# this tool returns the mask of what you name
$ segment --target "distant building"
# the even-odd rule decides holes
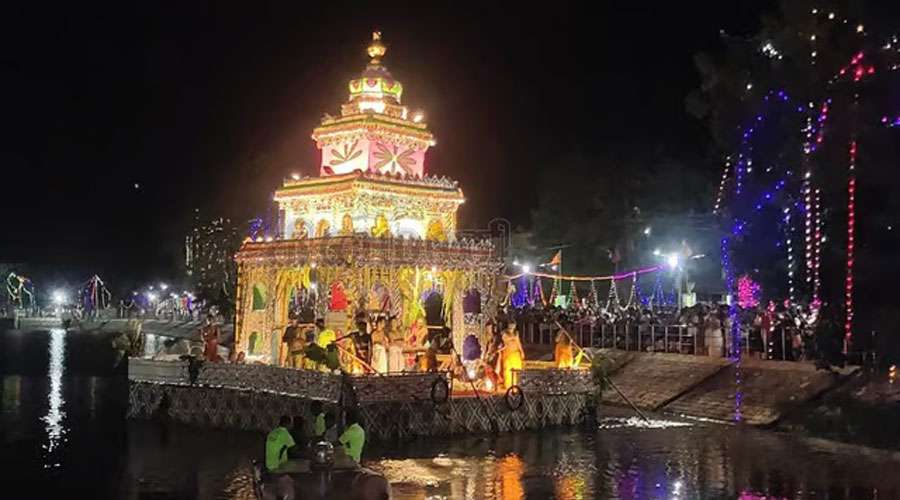
[[[234,256],[239,247],[243,233],[240,226],[230,219],[221,217],[202,222],[198,216],[190,233],[185,239],[185,265],[186,273],[195,290],[205,299],[214,300],[222,294],[231,296],[236,285],[236,267]]]

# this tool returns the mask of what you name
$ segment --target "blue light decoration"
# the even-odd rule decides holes
[[[741,143],[734,170],[735,182],[735,195],[740,196],[743,191],[745,175],[752,171],[753,162],[751,157],[753,149],[752,140],[756,132],[764,125],[768,110],[764,109],[761,113],[756,115],[749,125],[743,128]],[[764,104],[767,108],[771,101],[783,103],[789,102],[790,98],[784,90],[773,91],[768,92],[763,98]],[[721,203],[721,199],[717,199],[717,205]]]
[[[667,304],[662,281],[663,273],[661,270],[656,272],[656,278],[653,290],[649,298],[648,303],[651,309],[655,306],[659,307]]]
[[[729,296],[728,316],[730,323],[731,348],[729,356],[734,365],[735,371],[735,382],[736,386],[734,420],[739,423],[742,419],[742,377],[740,364],[741,360],[741,336],[734,274],[731,262],[730,249],[730,242],[728,236],[721,239],[721,257],[722,265],[725,275],[726,290]]]
[[[254,241],[265,236],[265,229],[263,220],[260,216],[249,220],[248,231],[248,236]]]
[[[721,241],[721,261],[725,278],[726,292],[729,297],[728,317],[730,325],[728,334],[732,342],[728,355],[734,366],[736,391],[735,397],[734,422],[742,421],[742,404],[743,394],[742,385],[741,352],[742,341],[740,320],[738,310],[735,277],[731,253],[732,239],[746,235],[749,221],[734,213],[729,232]],[[755,125],[747,128],[742,137],[741,148],[735,168],[735,203],[744,193],[745,175],[752,171],[752,138],[763,122],[764,115],[757,115],[754,121]],[[787,187],[787,180],[783,178],[778,180],[768,189],[763,189],[753,204],[753,212],[759,212],[778,199],[777,195]],[[790,98],[783,90],[769,92],[763,99],[767,103],[772,100],[783,103],[789,102]],[[789,234],[787,241],[790,261],[791,239]],[[801,113],[805,111],[803,107],[791,108]],[[789,170],[785,173],[789,176],[793,173]]]
[[[884,116],[881,120],[882,125],[886,127],[891,128],[900,127],[900,116],[892,117]]]
[[[513,307],[518,309],[530,304],[529,297],[529,285],[527,276],[522,275],[518,280],[515,293],[511,296],[511,304]]]

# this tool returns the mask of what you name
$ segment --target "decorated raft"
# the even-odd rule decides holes
[[[282,415],[306,415],[310,402],[319,400],[339,409],[357,408],[369,435],[376,438],[514,430],[580,422],[593,391],[588,371],[556,369],[532,363],[522,366],[520,355],[501,376],[487,352],[499,353],[492,319],[507,287],[499,286],[503,257],[490,239],[465,239],[457,226],[457,210],[466,199],[455,181],[426,174],[426,151],[436,144],[422,113],[412,112],[401,102],[403,87],[380,62],[386,51],[377,32],[367,50],[370,60],[362,74],[349,82],[349,96],[338,117],[326,115],[311,134],[322,154],[318,177],[290,176],[274,194],[279,216],[274,227],[246,239],[238,252],[234,353],[249,364],[130,360],[130,416],[143,419],[160,413],[184,423],[268,431]],[[328,367],[342,370],[342,376],[318,371],[325,356],[314,360],[312,342],[297,323],[320,325],[313,344],[321,350],[339,351],[341,358]],[[453,380],[439,368],[453,369],[466,381]],[[502,382],[513,385],[507,392],[492,392]]]
[[[129,366],[129,417],[140,419],[153,418],[163,413],[175,421],[193,425],[233,429],[269,431],[282,415],[306,415],[311,401],[320,401],[338,408],[357,408],[369,435],[376,439],[514,431],[580,423],[586,417],[594,390],[589,371],[583,370],[527,369],[518,372],[519,388],[504,394],[468,393],[461,395],[451,393],[448,373],[441,372],[383,375],[341,375],[260,365],[208,364],[194,365],[186,361],[171,362],[131,359]]]

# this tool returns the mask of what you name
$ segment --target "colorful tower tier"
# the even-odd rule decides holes
[[[402,86],[380,62],[386,51],[379,32],[375,32],[367,53],[372,58],[360,77],[350,82],[348,103],[342,106],[340,118],[326,117],[312,135],[322,153],[320,177],[287,181],[274,195],[282,214],[283,227],[280,234],[289,239],[298,239],[364,233],[377,237],[404,237],[442,241],[453,240],[456,230],[456,213],[465,196],[453,181],[425,176],[425,152],[435,142],[420,114],[410,118],[407,108],[401,105]]]
[[[403,87],[380,62],[386,51],[379,32],[375,32],[368,52],[371,60],[359,78],[349,81],[349,102],[341,107],[341,115],[338,119],[327,115],[320,126],[313,131],[312,137],[322,152],[321,175],[339,175],[357,171],[379,174],[423,177],[426,150],[435,143],[420,112],[410,116],[408,108],[401,104]]]

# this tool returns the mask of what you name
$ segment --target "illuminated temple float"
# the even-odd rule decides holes
[[[377,32],[368,50],[371,60],[361,77],[350,82],[350,96],[339,118],[326,117],[312,135],[323,154],[319,177],[287,179],[274,196],[280,211],[278,235],[244,242],[237,255],[238,275],[235,341],[237,351],[245,353],[247,364],[131,359],[129,366],[131,417],[146,418],[155,415],[167,400],[172,418],[192,424],[269,431],[281,415],[305,415],[311,400],[358,409],[368,435],[376,438],[514,430],[580,422],[595,390],[589,370],[555,369],[553,362],[526,361],[521,370],[512,370],[515,387],[504,389],[476,368],[478,361],[449,371],[450,352],[465,353],[473,335],[486,346],[485,325],[507,290],[500,273],[502,262],[489,240],[475,241],[457,238],[457,210],[465,198],[455,182],[426,176],[424,161],[433,138],[419,114],[412,117],[401,103],[402,87],[379,62],[385,51]],[[282,336],[292,311],[306,321],[321,317],[339,338],[353,330],[358,317],[392,316],[404,342],[406,366],[374,370],[342,352],[341,373],[310,369],[286,369],[279,366]],[[408,358],[422,355],[421,333],[426,326],[432,330],[450,328],[452,344],[427,371]],[[409,343],[412,331],[419,332],[414,346]]]
[[[494,294],[501,263],[490,242],[457,239],[457,209],[466,200],[456,182],[425,174],[426,151],[435,141],[420,113],[411,113],[401,102],[403,87],[380,62],[386,50],[376,32],[367,51],[371,59],[361,76],[349,82],[349,100],[341,106],[340,117],[326,116],[311,135],[322,154],[318,177],[286,179],[273,197],[279,208],[278,236],[244,242],[237,256],[238,272],[236,346],[252,360],[276,363],[282,333],[289,322],[289,314],[305,303],[340,336],[354,330],[354,318],[361,313],[394,317],[394,327],[406,337],[413,325],[450,326],[457,351],[466,333],[482,336],[484,320],[494,308]]]

